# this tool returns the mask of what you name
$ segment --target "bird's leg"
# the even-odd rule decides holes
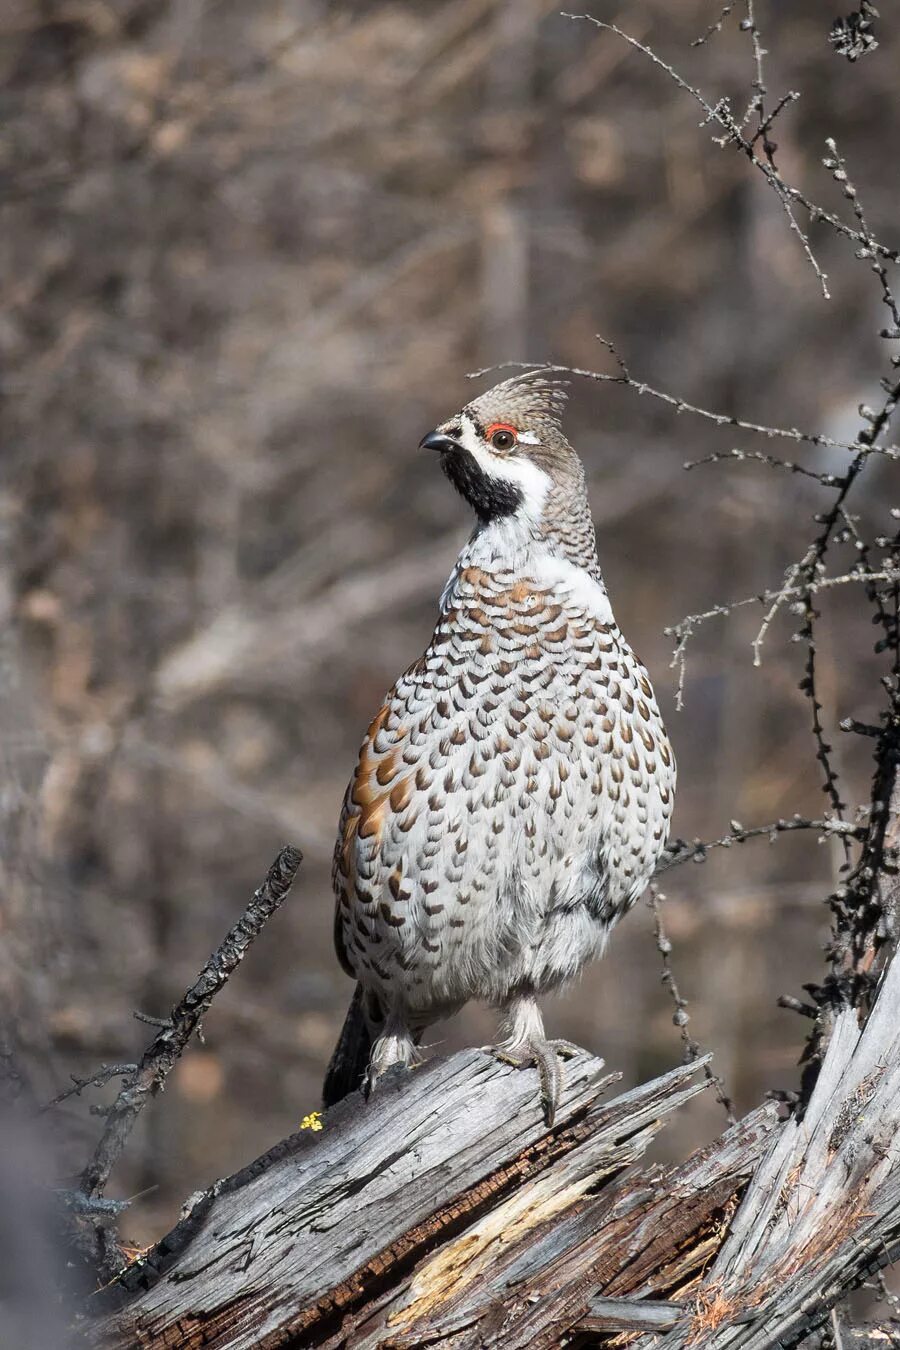
[[[395,1009],[389,1013],[382,1030],[373,1043],[368,1068],[363,1081],[363,1092],[367,1098],[380,1077],[389,1069],[397,1065],[408,1067],[422,1061],[417,1042],[421,1033],[414,1032],[404,1011]]]
[[[497,1058],[518,1068],[537,1067],[546,1123],[552,1126],[560,1100],[563,1083],[562,1060],[578,1054],[578,1047],[565,1040],[548,1040],[545,1035],[542,1016],[534,995],[520,995],[509,1000],[504,1009],[503,1039],[491,1050]]]

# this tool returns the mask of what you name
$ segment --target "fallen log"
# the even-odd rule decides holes
[[[551,1350],[559,1345],[600,1346],[623,1334],[635,1350],[666,1349],[749,1350],[796,1345],[824,1320],[840,1295],[889,1259],[900,1238],[900,961],[888,967],[864,1028],[852,1008],[839,1015],[806,1111],[780,1123],[774,1105],[764,1105],[677,1166],[636,1166],[665,1120],[706,1087],[702,1059],[608,1100],[616,1076],[584,1052],[570,1063],[563,1106],[553,1129],[545,1126],[532,1074],[517,1072],[481,1051],[469,1051],[387,1079],[368,1103],[356,1094],[327,1114],[321,1132],[299,1131],[237,1174],[203,1192],[171,1234],[94,1297],[83,1331],[94,1349],[273,1350],[277,1345],[331,1350],[409,1350],[439,1342],[456,1350]]]
[[[522,1237],[510,1225],[516,1206],[515,1196],[422,1265],[381,1315],[380,1324],[362,1336],[359,1316],[329,1346],[344,1344],[357,1350],[419,1346],[437,1339],[454,1347],[501,1347],[505,1350],[537,1350],[560,1346],[573,1331],[621,1331],[625,1298],[632,1303],[632,1330],[636,1300],[651,1299],[658,1318],[663,1314],[662,1300],[681,1319],[683,1302],[720,1245],[741,1190],[760,1155],[764,1141],[777,1122],[773,1108],[763,1108],[726,1132],[719,1141],[676,1166],[632,1169],[580,1196],[577,1202]],[[486,1231],[498,1235],[487,1260],[472,1261]],[[606,1307],[595,1299],[601,1289],[607,1301]],[[449,1269],[456,1278],[440,1279]]]
[[[633,1167],[668,1117],[706,1087],[700,1060],[606,1101],[616,1077],[584,1052],[568,1064],[564,1103],[552,1130],[545,1126],[532,1073],[515,1071],[474,1049],[389,1078],[367,1104],[357,1093],[327,1114],[322,1132],[300,1131],[234,1176],[204,1191],[169,1236],[94,1297],[83,1334],[93,1347],[264,1349],[277,1346],[413,1346],[438,1338],[452,1345],[554,1345],[562,1329],[591,1328],[591,1303],[601,1290],[610,1297],[633,1293],[668,1298],[693,1284],[720,1246],[729,1217],[777,1121],[774,1107],[761,1108],[678,1168]]]
[[[895,957],[882,976],[869,1018],[861,1029],[857,1009],[847,1007],[838,1015],[816,1084],[804,1113],[788,1120],[769,1144],[723,1246],[696,1295],[697,1318],[683,1321],[666,1337],[666,1350],[702,1345],[705,1350],[765,1350],[771,1346],[794,1346],[824,1321],[835,1302],[862,1278],[889,1263],[900,1251],[900,961]],[[655,1341],[648,1335],[633,1343],[648,1350]]]

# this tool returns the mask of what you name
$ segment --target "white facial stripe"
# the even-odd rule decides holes
[[[551,485],[550,477],[536,465],[526,460],[494,455],[486,448],[471,419],[466,413],[460,419],[461,431],[459,442],[473,457],[483,472],[491,477],[515,484],[521,490],[523,497],[523,506],[517,514],[526,515],[534,521],[539,520]]]
[[[463,413],[460,420],[461,433],[459,437],[459,442],[467,451],[476,456],[481,467],[495,476],[502,476],[495,473],[492,467],[488,469],[482,456],[484,444],[478,433],[472,420],[468,415]],[[492,461],[494,456],[489,456]]]
[[[536,434],[532,432],[520,432],[516,434],[520,443],[534,446],[542,444],[542,443]]]

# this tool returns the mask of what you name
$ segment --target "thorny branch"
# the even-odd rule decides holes
[[[668,991],[674,1005],[673,1022],[678,1029],[684,1052],[683,1062],[690,1063],[703,1057],[704,1051],[689,1030],[690,1015],[687,1011],[688,1004],[677,984],[671,962],[672,945],[666,933],[662,915],[662,907],[665,897],[655,882],[651,882],[648,891],[648,903],[653,915],[656,944],[661,957],[662,967],[661,981]],[[736,1120],[734,1105],[720,1076],[715,1073],[708,1060],[704,1065],[705,1078],[713,1085],[716,1097],[725,1111],[729,1124],[734,1124]]]
[[[506,369],[538,369],[551,373],[566,374],[596,382],[616,384],[630,388],[637,394],[655,399],[673,408],[677,413],[695,416],[721,427],[727,426],[772,439],[781,439],[813,446],[847,451],[865,456],[877,455],[893,460],[900,459],[900,445],[874,446],[865,440],[841,441],[822,433],[807,432],[795,427],[790,428],[750,421],[700,406],[652,385],[648,382],[632,375],[616,346],[609,340],[597,334],[597,339],[615,359],[619,368],[618,374],[559,364],[543,360],[531,361],[509,360],[469,372],[467,378],[476,379],[487,374]],[[686,462],[685,468],[691,468],[704,461]],[[737,458],[740,452],[730,452]]]
[[[686,671],[686,647],[697,628],[711,618],[730,615],[737,609],[758,603],[770,605],[758,635],[753,644],[755,666],[761,665],[760,649],[767,630],[779,607],[787,600],[796,599],[805,607],[808,595],[852,583],[872,584],[879,581],[896,585],[900,578],[900,571],[892,567],[870,572],[859,570],[835,577],[819,576],[803,585],[795,584],[807,559],[803,563],[794,565],[789,571],[784,585],[777,590],[764,591],[758,595],[716,605],[705,611],[687,616],[677,624],[664,630],[667,636],[675,637],[676,643],[670,666],[679,670],[676,692],[676,707],[682,708]]]
[[[777,820],[763,825],[746,828],[738,821],[732,821],[729,832],[718,838],[710,841],[677,839],[671,842],[656,870],[656,876],[685,862],[704,863],[711,849],[728,848],[755,838],[766,838],[773,844],[780,834],[802,831],[814,831],[820,836],[820,840],[835,836],[844,837],[862,842],[868,837],[865,827],[837,819],[812,819],[796,814],[790,818]]]
[[[704,126],[714,122],[724,132],[719,144],[731,144],[747,157],[774,191],[785,213],[789,225],[818,279],[824,298],[830,298],[826,277],[813,254],[809,240],[797,221],[793,206],[801,205],[814,221],[825,221],[841,234],[876,250],[880,256],[896,261],[900,255],[849,226],[833,213],[827,212],[810,201],[797,189],[785,183],[774,163],[773,152],[767,134],[776,114],[767,119],[764,110],[763,52],[755,19],[752,0],[747,0],[747,19],[740,25],[751,33],[756,71],[750,105],[740,123],[736,118],[726,97],[720,97],[714,104],[678,73],[672,65],[662,59],[649,47],[614,24],[586,14],[565,14],[569,19],[585,21],[614,34],[647,57],[652,63],[664,71],[677,86],[695,100],[704,113]],[[758,133],[748,139],[742,130],[753,110],[759,113]],[[765,159],[760,159],[755,150],[757,137],[762,134]],[[782,108],[796,99],[786,98],[781,103]]]
[[[820,1012],[803,1056],[809,1067],[803,1085],[808,1090],[812,1085],[827,1044],[835,1016],[846,1005],[867,1011],[879,975],[878,957],[885,947],[896,940],[897,878],[900,867],[900,686],[895,676],[883,682],[889,693],[889,709],[882,714],[882,726],[875,739],[875,763],[868,826],[859,859],[845,880],[827,899],[833,915],[832,937],[828,946],[829,968],[821,984],[805,986]]]
[[[886,564],[876,568],[870,561],[871,549],[848,510],[847,501],[873,452],[896,458],[896,447],[880,445],[900,399],[900,381],[895,374],[880,381],[884,396],[880,407],[859,406],[863,425],[855,441],[840,446],[854,454],[844,474],[822,473],[769,454],[737,450],[708,456],[705,463],[725,459],[752,460],[810,477],[835,494],[829,507],[815,518],[820,528],[798,561],[788,569],[783,584],[754,598],[768,606],[753,646],[757,666],[770,625],[783,605],[797,609],[803,619],[796,638],[806,646],[805,669],[799,686],[811,705],[811,730],[832,812],[828,832],[842,839],[848,879],[830,898],[833,920],[829,973],[821,986],[808,986],[818,1013],[807,1049],[806,1091],[811,1090],[837,1008],[848,1005],[865,1010],[872,989],[877,953],[893,935],[900,815],[900,579],[897,541],[875,541],[889,550]],[[817,690],[816,596],[852,581],[861,582],[885,636],[875,650],[892,652],[892,675],[881,680],[889,696],[879,729],[864,728],[876,737],[875,772],[865,828],[849,826]],[[890,315],[890,325],[880,331],[883,339],[900,340],[900,315],[885,265],[899,256],[873,236],[861,200],[834,139],[829,137],[824,165],[852,208],[855,226],[817,206],[781,178],[768,133],[779,114],[798,97],[790,91],[767,113],[764,50],[753,0],[745,0],[745,17],[739,26],[750,35],[753,57],[752,92],[745,116],[738,122],[724,97],[713,103],[651,49],[613,24],[587,16],[579,16],[639,49],[703,109],[706,124],[716,123],[724,132],[719,144],[732,144],[745,155],[776,192],[827,297],[827,282],[793,213],[793,204],[804,206],[812,220],[829,224],[837,233],[859,245],[854,256],[869,264],[879,283],[881,300]],[[795,428],[765,427],[719,416],[634,380],[612,344],[604,343],[619,365],[618,375],[606,377],[667,402],[677,410],[760,434],[816,446],[826,442]],[[677,639],[673,662],[679,669],[677,698],[680,706],[684,685],[686,644],[699,624],[755,601],[751,597],[689,616],[669,631]],[[825,575],[826,559],[833,546],[849,541],[857,554],[852,569],[840,576]],[[734,6],[728,5],[698,42],[702,44],[719,31]],[[856,866],[851,866],[851,843],[863,844]],[[743,130],[756,112],[756,127],[751,136]],[[900,356],[890,357],[896,373]],[[754,151],[760,141],[765,159]]]
[[[123,1064],[103,1065],[92,1075],[82,1079],[72,1076],[72,1085],[60,1093],[40,1108],[42,1113],[47,1111],[74,1096],[80,1096],[83,1091],[92,1086],[102,1086],[117,1077],[129,1077],[135,1073],[138,1066],[132,1062]]]
[[[683,467],[688,471],[701,466],[729,461],[743,463],[761,463],[769,467],[807,477],[816,481],[826,487],[834,486],[838,481],[839,476],[833,473],[820,472],[788,460],[784,460],[761,451],[744,450],[740,448],[733,448],[727,451],[715,451],[699,459],[686,462]]]
[[[799,580],[803,588],[803,622],[797,636],[806,646],[805,671],[799,687],[809,700],[811,709],[811,729],[824,780],[823,788],[837,817],[843,818],[844,802],[822,719],[822,705],[817,695],[815,622],[818,616],[812,598],[824,569],[826,556],[838,526],[843,522],[849,534],[855,534],[845,503],[866,464],[866,456],[860,451],[834,486],[837,492],[830,508],[819,518],[822,528],[799,563],[787,574],[790,585]],[[856,188],[851,184],[833,138],[826,141],[830,154],[823,162],[852,204],[864,245],[855,256],[869,260],[880,285],[882,303],[888,308],[893,326],[880,332],[883,338],[900,337],[897,306],[885,269],[877,253]],[[865,445],[874,446],[889,425],[900,396],[900,380],[886,378],[881,381],[885,397],[879,410],[861,404],[858,411],[865,424],[856,439]],[[845,959],[841,934],[845,919],[838,902],[832,901],[836,947],[832,951],[832,977]],[[865,947],[874,949],[875,931],[869,918],[864,916],[869,906],[857,892],[858,911],[850,921],[850,928],[866,932]],[[776,599],[764,620],[753,648],[757,657],[769,624],[788,594],[789,587]],[[874,584],[875,575],[868,563],[868,550],[856,534],[854,542],[864,555],[856,568]],[[851,991],[838,980],[842,993],[856,1007],[865,999],[862,985],[856,985]],[[877,618],[884,624],[885,607],[873,584],[867,584],[867,593],[874,598]],[[851,857],[847,839],[844,843],[845,867],[850,868]],[[896,577],[891,579],[895,603],[898,590]],[[828,990],[827,997],[833,1003],[833,989]],[[826,999],[824,985],[818,993]],[[893,779],[886,789],[891,796]],[[898,358],[892,357],[892,365],[897,366]]]

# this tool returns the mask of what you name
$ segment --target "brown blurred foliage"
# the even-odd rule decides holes
[[[3,303],[0,310],[3,416],[0,708],[1,1004],[39,1096],[103,1061],[133,1059],[148,1036],[130,1010],[163,1016],[238,913],[282,840],[298,842],[308,858],[299,885],[211,1012],[204,1045],[183,1060],[164,1100],[147,1110],[117,1191],[158,1187],[135,1211],[133,1227],[147,1237],[171,1220],[187,1191],[243,1163],[310,1111],[350,990],[331,953],[330,850],[340,801],[363,728],[384,691],[427,640],[438,593],[469,522],[417,440],[468,397],[467,370],[513,357],[612,369],[595,333],[614,338],[636,374],[711,408],[851,439],[880,371],[878,289],[848,245],[816,225],[810,233],[834,297],[827,304],[772,191],[733,152],[714,145],[696,106],[636,52],[539,0],[437,0],[433,3],[197,0],[6,0],[0,18]],[[818,485],[747,463],[682,472],[683,460],[748,441],[608,385],[573,387],[569,431],[589,470],[602,562],[621,624],[654,674],[681,764],[676,832],[689,836],[824,807],[788,616],[770,633],[761,670],[750,665],[758,610],[706,624],[690,647],[685,711],[674,712],[665,626],[712,603],[775,586],[810,534]],[[675,963],[699,1039],[711,1044],[740,1106],[792,1080],[805,1027],[773,1001],[818,973],[824,897],[839,855],[807,837],[743,847],[665,879]],[[899,29],[885,16],[877,49],[853,66],[834,52],[821,4],[759,5],[772,87],[803,91],[774,134],[783,173],[833,210],[843,205],[820,161],[831,134],[848,160],[874,230],[896,244]],[[616,933],[608,959],[549,1011],[554,1030],[591,1046],[633,1081],[680,1053],[644,909]],[[703,47],[689,46],[719,13],[707,0],[641,0],[609,14],[712,94],[745,106],[753,73],[749,45],[733,19]],[[829,600],[819,671],[829,719],[872,712],[877,695],[867,614],[851,593]],[[80,1166],[97,1123],[77,1099],[56,1116],[61,1168]],[[490,1039],[493,1017],[475,1008],[446,1029],[445,1045]],[[857,506],[887,520],[889,466],[877,465]],[[851,786],[867,774],[866,753],[835,742]],[[820,469],[844,464],[842,451],[797,450],[793,457]],[[691,1124],[708,1130],[714,1102]]]

